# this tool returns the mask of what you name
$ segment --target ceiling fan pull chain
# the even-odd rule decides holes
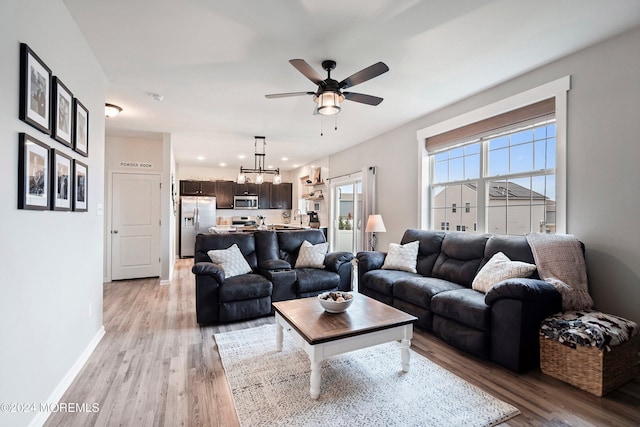
[[[323,128],[324,116],[319,117],[321,118],[321,123],[320,121],[321,127],[321,131],[320,135],[323,136]]]
[[[334,125],[334,130],[337,131],[337,115],[334,115],[334,120],[335,118]]]

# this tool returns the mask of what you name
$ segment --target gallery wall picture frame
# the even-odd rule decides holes
[[[52,137],[61,143],[69,147],[73,147],[73,95],[57,76],[54,76],[52,86],[52,119],[51,123],[52,133]]]
[[[75,151],[88,158],[89,125],[89,112],[83,104],[79,100],[74,98],[73,109],[74,124],[73,129],[73,147]]]
[[[73,167],[73,159],[60,151],[55,149],[51,149],[51,205],[51,209],[57,211],[69,211],[72,209]]]
[[[88,212],[88,167],[86,164],[74,159],[73,162],[73,211],[80,212]]]
[[[37,129],[47,134],[50,134],[51,128],[51,89],[52,73],[50,69],[35,53],[26,43],[20,43],[20,85],[19,118]]]
[[[50,147],[38,140],[25,133],[19,133],[19,140],[18,192],[18,209],[35,210],[48,210],[50,207],[50,194],[51,190],[49,169],[50,165]]]

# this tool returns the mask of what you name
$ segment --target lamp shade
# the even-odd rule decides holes
[[[341,109],[340,104],[344,99],[344,95],[333,92],[328,91],[321,94],[320,96],[316,97],[316,101],[318,105],[317,110],[319,114],[324,115],[334,115],[340,112]]]
[[[366,226],[365,232],[387,232],[381,215],[377,214],[372,214],[374,215],[369,215]]]

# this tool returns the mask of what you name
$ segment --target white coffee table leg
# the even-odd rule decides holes
[[[312,362],[311,364],[310,387],[310,394],[311,398],[316,399],[319,397],[320,393],[321,371],[321,363],[317,362],[316,363]]]
[[[281,324],[277,323],[276,326],[276,348],[278,352],[282,351],[283,339],[283,328]]]
[[[409,349],[411,344],[411,340],[407,339],[402,339],[401,342],[401,349],[402,371],[404,372],[408,372],[409,370],[410,358],[410,354]]]

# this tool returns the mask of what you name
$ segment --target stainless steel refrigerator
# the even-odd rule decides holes
[[[180,241],[179,254],[181,258],[194,256],[194,250],[196,235],[200,233],[209,233],[208,229],[216,225],[216,197],[204,197],[200,196],[194,197],[183,196],[180,200]]]

